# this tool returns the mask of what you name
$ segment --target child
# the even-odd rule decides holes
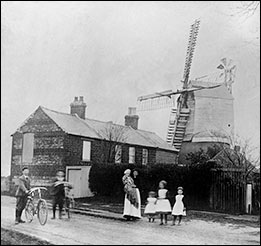
[[[64,173],[63,171],[59,171],[56,173],[56,177],[52,186],[52,188],[51,195],[53,196],[52,203],[53,217],[50,219],[55,219],[56,216],[55,215],[56,207],[58,204],[59,208],[59,217],[61,220],[62,214],[63,204],[65,195],[64,190],[64,186],[62,182],[63,180],[64,182]]]
[[[55,219],[56,206],[58,205],[59,207],[59,219],[63,218],[62,217],[62,211],[65,197],[66,193],[65,195],[65,174],[63,171],[59,171],[56,173],[56,177],[52,186],[52,189],[51,194],[53,197],[52,203],[53,217],[50,219]],[[72,186],[70,184],[68,188],[72,188]],[[69,191],[67,190],[66,190],[67,193]]]
[[[154,222],[154,217],[156,213],[156,205],[157,199],[155,197],[155,193],[154,191],[150,191],[149,193],[149,197],[147,199],[147,204],[145,208],[144,213],[146,215],[148,215],[149,221],[150,222]]]
[[[184,198],[183,191],[183,187],[178,187],[178,192],[177,190],[178,195],[175,196],[176,201],[173,208],[172,214],[173,218],[173,222],[172,225],[175,225],[175,222],[177,218],[177,216],[179,216],[179,220],[178,225],[180,225],[182,219],[182,215],[184,215],[185,209],[184,204],[182,200]]]
[[[161,221],[160,225],[163,225],[163,214],[165,218],[165,224],[167,224],[167,215],[171,213],[171,206],[169,201],[167,198],[167,194],[168,190],[166,189],[165,188],[167,184],[167,182],[163,180],[159,182],[159,185],[158,196],[156,204],[156,212],[160,214]]]

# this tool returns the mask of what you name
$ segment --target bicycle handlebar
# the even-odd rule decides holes
[[[43,190],[47,190],[47,188],[43,187],[33,187],[35,188],[31,188],[28,193],[29,194],[37,190],[38,191],[40,191],[42,189]]]
[[[72,184],[70,182],[66,181],[56,181],[55,185],[53,186],[57,186],[63,184],[68,186],[72,186]]]

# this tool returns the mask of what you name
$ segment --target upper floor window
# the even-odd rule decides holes
[[[147,149],[143,149],[142,154],[142,165],[147,165],[148,161],[148,150]]]
[[[129,147],[129,163],[134,164],[135,162],[135,147]]]
[[[122,151],[122,146],[120,145],[116,145],[115,148],[115,163],[121,163]]]
[[[34,134],[32,133],[24,133],[23,136],[22,153],[22,162],[24,162],[28,163],[32,162],[33,158],[34,144]]]
[[[90,161],[91,147],[91,142],[89,141],[83,141],[83,145],[82,156],[82,160],[85,161]]]

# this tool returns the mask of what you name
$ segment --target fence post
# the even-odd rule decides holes
[[[246,213],[251,214],[252,212],[252,184],[246,184]]]

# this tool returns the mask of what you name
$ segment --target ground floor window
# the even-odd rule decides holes
[[[122,146],[120,145],[116,145],[115,148],[115,163],[120,163],[123,161],[121,160],[122,154]]]
[[[135,147],[129,147],[129,163],[134,164],[135,162]]]
[[[142,154],[142,165],[147,165],[148,161],[148,150],[147,149],[143,149]]]

